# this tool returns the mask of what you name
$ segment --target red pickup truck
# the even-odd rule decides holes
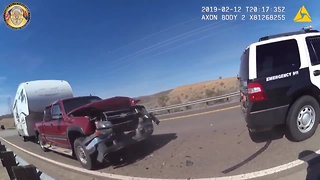
[[[107,154],[121,149],[129,145],[147,139],[153,132],[153,122],[159,125],[159,120],[151,113],[146,112],[145,106],[137,105],[137,100],[126,97],[115,97],[103,100],[96,96],[85,96],[59,100],[53,103],[45,108],[44,113],[43,121],[35,124],[35,129],[38,142],[43,151],[51,150],[74,156],[79,160],[82,166],[88,169],[93,169],[97,162],[103,162]]]

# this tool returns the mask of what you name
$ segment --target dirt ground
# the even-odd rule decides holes
[[[12,118],[3,118],[5,119],[1,119],[0,122],[0,126],[3,125],[4,125],[5,129],[15,128],[14,121],[14,119]]]

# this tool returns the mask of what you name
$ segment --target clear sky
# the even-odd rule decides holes
[[[0,114],[8,113],[8,99],[13,100],[18,85],[22,82],[41,79],[60,79],[67,80],[71,85],[76,96],[94,94],[104,98],[121,95],[126,96],[138,96],[151,94],[183,85],[204,81],[216,79],[220,76],[225,77],[234,77],[238,74],[241,53],[249,44],[256,41],[262,36],[298,30],[309,23],[294,23],[293,19],[301,6],[305,5],[313,19],[312,26],[319,29],[320,3],[316,1],[262,0],[252,0],[248,1],[240,0],[90,0],[64,1],[60,0],[32,1],[21,1],[31,10],[31,19],[29,25],[21,30],[13,30],[7,27],[1,16],[0,23]],[[244,12],[244,6],[286,6],[286,21],[234,21],[201,21],[201,6],[242,6]],[[12,1],[2,1],[0,3],[0,12],[4,10]]]

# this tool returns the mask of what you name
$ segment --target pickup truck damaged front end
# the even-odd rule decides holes
[[[83,143],[85,146],[88,153],[92,155],[97,152],[97,160],[102,163],[106,155],[112,152],[117,151],[127,146],[144,140],[151,136],[153,132],[153,125],[152,121],[158,125],[160,121],[152,114],[147,112],[144,106],[139,106],[137,105],[124,109],[113,111],[109,111],[98,113],[93,113],[96,115],[90,117],[94,123],[96,127],[96,131],[92,134],[84,139]]]

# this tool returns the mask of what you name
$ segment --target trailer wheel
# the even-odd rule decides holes
[[[78,137],[74,142],[74,151],[77,158],[81,165],[85,168],[91,170],[95,167],[96,163],[96,159],[94,159],[93,155],[89,154],[85,147],[82,143],[84,139],[84,137]]]
[[[40,134],[39,133],[37,137],[38,143],[41,149],[45,152],[49,151],[47,150],[49,149],[45,148],[44,144],[44,140],[42,138]]]

